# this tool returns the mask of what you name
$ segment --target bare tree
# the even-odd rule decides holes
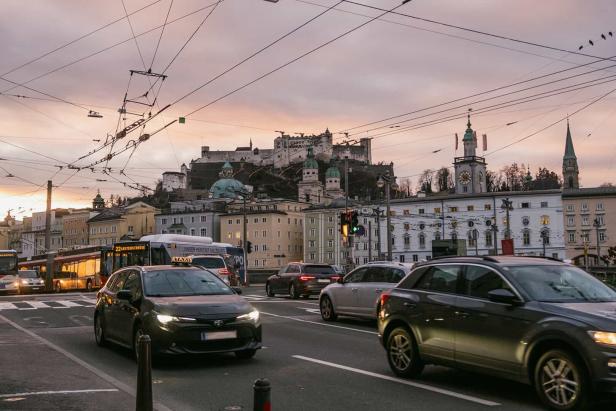
[[[455,186],[454,185],[452,174],[449,169],[450,168],[445,167],[441,167],[436,173],[436,182],[439,192],[448,191]]]
[[[434,176],[434,171],[430,169],[425,169],[427,170],[424,170],[419,178],[418,183],[418,190],[427,193],[432,193],[432,184]]]

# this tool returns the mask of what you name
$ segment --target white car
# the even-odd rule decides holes
[[[321,291],[319,302],[320,310],[322,317],[325,321],[335,321],[339,315],[343,315],[371,319],[377,319],[377,304],[382,293],[393,288],[412,270],[413,264],[390,262],[373,262],[356,268],[336,283],[330,284]]]

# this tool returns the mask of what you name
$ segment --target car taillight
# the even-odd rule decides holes
[[[340,278],[340,276],[331,276],[330,278],[332,282],[337,282]]]
[[[386,292],[387,293],[382,293],[380,297],[380,302],[379,306],[381,307],[381,310],[385,305],[388,300],[389,300],[390,296],[390,294]]]
[[[218,274],[221,275],[227,275],[225,276],[231,275],[231,273],[228,269],[224,268],[222,268],[218,270]]]
[[[299,278],[300,281],[307,281],[315,279],[315,277],[313,276],[305,275],[301,275]]]

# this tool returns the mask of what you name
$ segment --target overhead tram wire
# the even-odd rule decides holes
[[[188,113],[184,117],[190,116],[197,112],[206,108],[228,97],[284,68],[317,51],[354,32],[383,16],[389,14],[413,0],[404,0],[402,3],[354,27],[312,49],[264,74],[223,95],[196,109]],[[206,85],[207,83],[195,89],[174,101],[171,105],[174,105],[196,92]]]
[[[150,64],[150,69],[151,71],[153,65],[160,45],[165,29],[166,23],[167,25],[168,20],[174,1],[175,0],[171,0],[170,3],[165,19],[155,50],[153,54],[152,60]]]
[[[129,38],[106,47],[95,52],[60,66],[20,83],[10,88],[0,91],[0,94],[10,91],[18,87],[32,82],[83,61],[109,50],[133,40],[131,36]],[[211,3],[210,5],[204,6],[174,19],[168,22],[165,26],[173,24],[200,12],[214,6],[216,3]],[[146,35],[163,27],[163,25],[159,25],[136,35],[137,38]]]

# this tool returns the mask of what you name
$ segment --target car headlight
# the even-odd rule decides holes
[[[28,285],[28,281],[24,279],[22,279],[21,282],[23,285]]]
[[[237,320],[242,321],[250,321],[257,322],[259,319],[259,311],[255,309],[254,310],[246,314],[241,315],[236,318]]]
[[[594,331],[590,331],[589,333],[596,343],[607,345],[614,347],[616,347],[616,333],[612,332]]]
[[[173,321],[179,321],[179,319],[178,317],[162,314],[156,314],[156,317],[158,321],[162,324],[166,324]]]

